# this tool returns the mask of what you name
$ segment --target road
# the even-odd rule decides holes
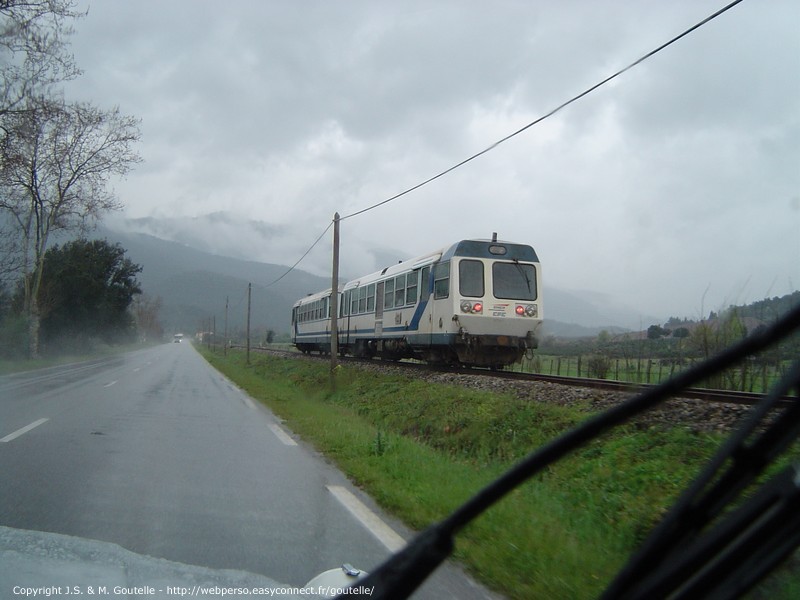
[[[167,344],[115,357],[0,378],[0,525],[112,542],[135,553],[215,569],[236,569],[264,575],[287,585],[301,586],[316,574],[347,562],[370,571],[412,534],[378,510],[370,499],[352,486],[343,475],[285,428],[275,416],[210,367],[189,343]],[[485,598],[488,594],[452,566],[445,567],[416,595],[420,598]]]

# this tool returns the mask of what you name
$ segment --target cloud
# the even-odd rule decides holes
[[[259,245],[259,260],[292,265],[329,224],[334,212],[346,215],[381,201],[436,174],[535,119],[720,8],[714,1],[676,2],[653,7],[634,2],[600,3],[349,2],[296,4],[245,0],[230,2],[93,2],[88,16],[77,24],[73,47],[84,75],[68,93],[142,117],[144,164],[117,187],[129,217],[193,218],[222,211],[275,227],[270,242]],[[533,245],[542,257],[546,283],[613,295],[647,313],[686,315],[732,300],[746,301],[790,291],[800,279],[800,245],[797,241],[800,149],[800,42],[794,30],[800,11],[795,2],[777,1],[741,5],[549,119],[458,170],[409,195],[343,223],[343,271],[356,274],[380,268],[386,257],[408,258],[461,238],[499,236]],[[302,268],[326,274],[331,254],[327,238],[302,262]]]

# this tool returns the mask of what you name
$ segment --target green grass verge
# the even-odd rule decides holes
[[[226,358],[201,349],[210,363],[285,420],[288,426],[335,462],[354,481],[386,509],[417,530],[441,519],[517,460],[587,417],[585,410],[560,407],[503,394],[492,394],[345,367],[338,368],[335,394],[329,391],[329,372],[326,364],[304,360],[255,355],[247,367],[242,353],[230,352]],[[694,434],[685,430],[640,430],[632,426],[619,429],[555,465],[516,490],[469,526],[456,538],[456,556],[480,581],[511,598],[595,598],[721,441],[718,436]],[[770,597],[789,597],[797,579],[770,588]]]

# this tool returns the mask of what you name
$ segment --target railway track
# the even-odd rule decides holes
[[[566,386],[587,388],[631,394],[654,388],[656,384],[637,384],[619,381],[529,373],[450,366],[439,366],[407,361],[382,361],[371,359],[362,359],[350,357],[343,357],[338,360],[343,363],[385,365],[401,369],[456,374],[504,379],[514,381],[537,381]],[[762,401],[765,395],[760,393],[700,388],[684,389],[680,394],[681,398],[712,402],[752,406]],[[283,355],[298,355],[298,351],[257,348],[251,348],[251,351],[267,352]],[[799,398],[786,396],[782,399],[779,405],[797,402]],[[329,360],[329,356],[308,354],[304,356],[319,360]]]

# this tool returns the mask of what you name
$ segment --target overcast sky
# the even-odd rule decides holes
[[[725,0],[571,2],[305,1],[80,0],[88,15],[77,23],[71,46],[84,75],[67,89],[70,99],[84,99],[141,118],[143,164],[114,187],[126,207],[120,218],[159,217],[170,223],[209,225],[202,216],[225,211],[209,238],[218,252],[238,253],[246,246],[252,259],[291,266],[327,227],[336,211],[344,216],[391,197],[487,147],[642,56],[722,7]],[[545,286],[596,292],[644,314],[690,316],[800,288],[800,4],[794,0],[746,0],[712,22],[569,107],[458,170],[381,208],[342,222],[342,270],[353,277],[465,238],[499,238],[533,245],[542,261]],[[331,232],[298,267],[321,275],[330,273]]]

